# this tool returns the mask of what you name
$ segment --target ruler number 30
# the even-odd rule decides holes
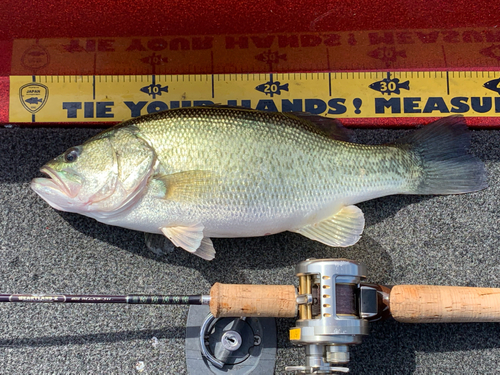
[[[397,87],[395,82],[391,81],[387,83],[383,81],[381,82],[380,83],[380,90],[383,91],[395,91]]]

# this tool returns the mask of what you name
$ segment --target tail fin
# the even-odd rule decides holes
[[[470,133],[462,117],[453,116],[438,120],[426,126],[407,137],[400,139],[396,143],[414,153],[420,160],[422,171],[422,175],[420,180],[409,194],[459,194],[481,190],[487,187],[487,180],[484,165],[479,159],[467,153],[470,142]]]

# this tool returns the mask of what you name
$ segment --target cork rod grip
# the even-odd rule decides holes
[[[392,288],[390,295],[390,310],[394,319],[400,322],[411,323],[440,323],[487,322],[500,322],[500,288],[488,288],[420,285],[399,285]]]
[[[295,317],[297,313],[296,292],[295,287],[291,285],[256,285],[234,284],[227,284],[215,283],[210,291],[210,311],[216,317]]]

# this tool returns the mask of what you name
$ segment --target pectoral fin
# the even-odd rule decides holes
[[[156,174],[153,178],[161,181],[165,186],[165,194],[163,198],[168,200],[183,201],[194,201],[205,198],[209,194],[214,193],[219,183],[219,178],[215,172],[206,170],[190,170],[192,171],[187,171],[170,174]]]
[[[308,225],[304,227],[294,231],[312,239],[333,247],[345,247],[353,245],[359,240],[363,231],[365,222],[363,213],[358,207],[351,205],[343,208],[334,215],[320,222]]]
[[[203,235],[204,226],[201,224],[197,224],[192,226],[185,226],[165,227],[161,228],[162,233],[171,240],[174,245],[194,254],[206,260],[212,260],[215,256],[215,250],[211,240]]]

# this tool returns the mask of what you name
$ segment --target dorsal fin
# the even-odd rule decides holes
[[[354,137],[354,133],[349,129],[345,128],[338,120],[334,119],[303,112],[285,112],[282,114],[292,118],[297,118],[308,123],[315,128],[326,135],[334,139],[347,142],[353,142]]]

